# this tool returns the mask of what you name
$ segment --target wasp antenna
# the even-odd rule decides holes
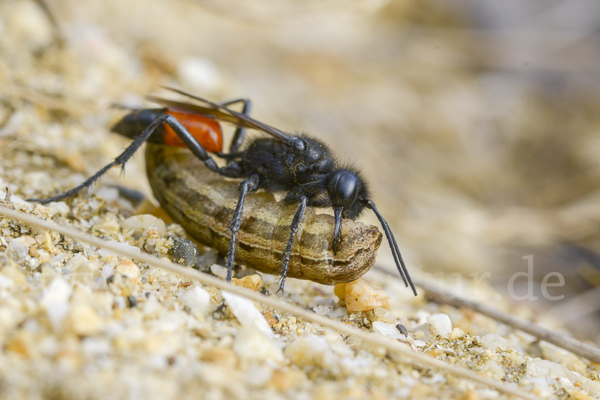
[[[416,289],[409,274],[401,255],[396,241],[394,236],[389,226],[383,217],[378,211],[374,204],[371,200],[367,200],[366,203],[367,207],[371,209],[375,214],[380,222],[383,228],[395,260],[396,265],[400,274],[403,279],[406,286],[408,287],[409,284],[416,297],[417,294]]]

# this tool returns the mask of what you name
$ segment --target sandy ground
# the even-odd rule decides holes
[[[485,8],[434,9],[424,5],[365,2],[346,8],[334,2],[249,7],[232,2],[228,7],[210,2],[48,2],[62,25],[58,34],[36,2],[6,1],[0,7],[0,109],[1,187],[9,188],[15,208],[169,258],[173,244],[167,236],[186,237],[178,225],[148,222],[138,230],[130,228],[135,207],[110,186],[116,184],[149,194],[141,155],[128,165],[124,177],[112,170],[90,195],[46,207],[20,203],[19,199],[48,196],[76,185],[117,155],[128,142],[108,133],[110,125],[124,113],[109,107],[114,103],[137,106],[160,85],[172,85],[216,99],[250,96],[254,101],[254,116],[284,129],[313,132],[333,144],[341,157],[362,165],[373,186],[376,201],[393,226],[411,270],[419,277],[431,274],[454,290],[568,334],[595,339],[596,218],[599,212],[596,114],[594,56],[583,51],[594,43],[594,36],[581,36],[578,46],[566,47],[568,35],[538,36],[536,30],[515,38],[499,29],[515,16]],[[495,398],[505,396],[480,384],[412,365],[385,351],[263,305],[244,303],[243,310],[258,310],[270,328],[270,335],[243,320],[219,291],[119,257],[54,233],[36,230],[2,218],[0,287],[1,395],[5,398],[195,398],[385,398],[402,397]],[[407,342],[413,349],[544,398],[599,396],[598,366],[475,313],[429,302],[421,295],[415,298],[398,282],[372,272],[365,278],[385,291],[392,305],[363,312],[349,312],[330,287],[290,279],[282,299],[352,326]],[[533,43],[548,47],[559,43],[571,64],[548,52],[543,60],[523,50]],[[276,277],[262,275],[257,289],[276,295]],[[563,275],[566,286],[541,286],[550,272]],[[389,253],[381,248],[378,266],[393,267]],[[531,294],[525,275],[509,284],[516,271],[533,276]],[[539,28],[552,17],[549,12],[536,14]],[[487,15],[498,17],[484,27],[473,27]],[[408,328],[408,336],[399,333],[398,323]],[[544,282],[561,283],[557,274]]]

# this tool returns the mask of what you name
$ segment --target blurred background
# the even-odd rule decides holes
[[[600,3],[590,0],[532,2],[483,0],[423,1],[364,0],[352,2],[336,0],[273,1],[199,0],[113,0],[91,1],[63,0],[3,0],[0,24],[3,50],[0,73],[4,93],[17,92],[65,102],[79,118],[102,123],[104,137],[117,112],[108,108],[113,103],[142,106],[144,94],[161,93],[157,86],[169,85],[216,100],[249,96],[254,101],[253,117],[290,132],[309,132],[331,144],[341,159],[361,166],[370,181],[376,203],[391,224],[410,269],[417,275],[443,280],[466,296],[466,286],[491,286],[495,294],[481,300],[528,306],[512,310],[534,320],[555,317],[582,337],[599,342],[600,265]],[[83,176],[116,155],[124,142],[115,141],[112,155],[92,155],[80,169]],[[69,154],[82,151],[76,145],[47,141],[44,148]],[[149,192],[142,179],[132,179],[142,167],[127,167],[131,185]],[[59,55],[48,56],[47,49],[55,45],[58,35],[64,40]],[[391,266],[389,250],[381,247],[379,264]],[[34,65],[46,62],[50,73],[32,74]],[[45,3],[60,27],[58,34],[43,9]],[[370,214],[363,220],[376,223]]]

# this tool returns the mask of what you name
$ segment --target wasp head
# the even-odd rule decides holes
[[[357,171],[345,168],[338,170],[329,176],[326,186],[329,198],[335,214],[335,224],[333,248],[334,253],[337,251],[341,229],[341,223],[342,217],[354,220],[358,218],[365,206],[364,200],[369,198],[367,187]]]
[[[368,191],[363,179],[359,176],[358,172],[348,169],[341,169],[330,175],[327,184],[327,190],[333,209],[341,209],[341,215],[345,218],[356,220],[364,208],[363,200],[369,199]]]

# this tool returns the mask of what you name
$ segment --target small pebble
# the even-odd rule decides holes
[[[430,323],[425,323],[415,327],[411,330],[413,333],[415,339],[418,339],[428,343],[433,343],[436,339],[437,334]]]
[[[397,329],[395,325],[379,321],[372,322],[373,331],[394,339],[404,339],[407,337]]]
[[[123,230],[133,230],[134,234],[140,235],[152,228],[156,230],[161,237],[166,236],[166,226],[164,221],[152,215],[148,214],[143,214],[141,215],[136,215],[128,218],[123,221],[122,226]]]
[[[325,362],[325,358],[332,352],[329,345],[324,337],[313,335],[308,335],[296,339],[286,347],[284,354],[294,364],[300,367],[318,365],[323,366]]]
[[[283,354],[280,348],[255,325],[251,324],[245,324],[241,329],[236,336],[233,347],[234,352],[241,358],[251,360],[269,360],[277,362],[283,361]]]
[[[216,276],[224,280],[227,278],[227,269],[217,264],[213,264],[210,268],[211,273]]]
[[[47,306],[51,304],[63,303],[67,302],[71,294],[72,290],[71,286],[61,275],[56,275],[52,281],[44,288],[43,295],[41,302],[42,306]]]
[[[169,236],[173,241],[173,246],[171,250],[171,255],[174,261],[183,265],[190,267],[195,266],[199,258],[199,254],[197,246],[190,240],[173,236]]]
[[[497,348],[508,347],[508,340],[498,335],[494,334],[488,334],[480,338],[481,343],[486,347],[492,350],[496,350]]]
[[[29,237],[25,236],[14,239],[9,242],[6,250],[7,254],[14,262],[18,263],[22,263],[26,260],[29,255],[30,246],[34,243],[30,243]]]
[[[468,390],[461,399],[462,400],[480,400],[480,398],[476,391],[470,390]]]
[[[19,268],[11,267],[6,267],[0,270],[1,274],[10,279],[16,284],[21,285],[25,285],[26,283],[26,279],[25,274],[18,269]]]
[[[94,309],[90,306],[86,304],[73,304],[67,315],[65,322],[65,326],[66,330],[80,336],[91,336],[100,333],[104,325],[102,320]]]
[[[216,348],[212,348],[206,351],[202,356],[202,360],[208,362],[217,364],[226,368],[234,368],[237,360],[235,353],[229,348],[218,347]]]
[[[271,328],[262,313],[254,306],[253,302],[247,299],[229,292],[222,291],[223,297],[234,315],[242,325],[254,325],[269,338],[273,338],[273,332]]]
[[[125,276],[133,282],[137,282],[140,276],[140,268],[134,263],[130,259],[122,258],[115,270],[115,271]]]
[[[128,296],[127,299],[128,306],[131,308],[136,306],[137,305],[137,301],[135,297],[133,296]]]
[[[397,324],[396,327],[400,333],[406,336],[408,335],[408,331],[406,327],[405,326],[401,324]]]
[[[62,201],[58,201],[60,202],[52,202],[47,205],[47,207],[50,211],[50,212],[53,217],[57,215],[64,216],[68,214],[70,210],[69,206],[64,202]]]
[[[210,301],[210,294],[205,290],[198,286],[196,286],[184,292],[179,296],[179,300],[184,306],[188,307],[193,315],[198,316],[207,314],[208,312]]]
[[[464,336],[465,334],[465,332],[461,329],[457,327],[455,327],[452,331],[448,339],[455,340]]]
[[[270,385],[280,392],[287,392],[293,388],[298,386],[305,380],[305,376],[302,372],[292,369],[276,369],[273,373],[271,378]]]
[[[344,300],[347,308],[349,312],[369,311],[377,307],[381,307],[385,308],[391,306],[391,299],[384,291],[377,287],[370,285],[362,279],[357,280],[349,283],[341,284],[337,284],[334,289],[335,294],[342,300]]]
[[[262,284],[262,278],[257,274],[252,274],[254,275],[249,275],[239,279],[234,278],[232,281],[232,284],[252,290],[257,292],[261,288]]]
[[[452,330],[452,324],[450,319],[447,314],[439,313],[441,314],[437,314],[431,315],[427,317],[427,321],[431,324],[433,331],[439,335],[444,338],[448,338]]]

